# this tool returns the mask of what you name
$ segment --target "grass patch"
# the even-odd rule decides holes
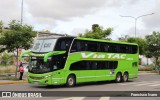
[[[11,77],[6,77],[5,80],[11,80],[15,81],[19,80],[19,78]]]
[[[0,67],[0,73],[15,73],[16,71],[16,67],[14,66],[8,66],[6,67]]]

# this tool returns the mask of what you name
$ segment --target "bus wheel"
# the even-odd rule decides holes
[[[123,82],[127,82],[128,80],[128,73],[124,73],[123,78]]]
[[[122,78],[122,77],[121,73],[117,73],[115,81],[117,82],[115,83],[117,83],[121,82]]]
[[[69,75],[67,79],[66,85],[69,87],[73,87],[75,85],[76,81],[75,77],[73,75]]]

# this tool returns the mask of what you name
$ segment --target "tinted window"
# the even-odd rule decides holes
[[[126,53],[126,46],[124,45],[119,45],[119,53]]]
[[[68,39],[66,38],[62,39],[64,38],[60,39],[57,41],[55,48],[55,52],[56,51],[68,50],[70,46],[73,39]]]
[[[115,44],[109,44],[108,48],[109,46],[108,52],[117,53],[118,51],[117,45]]]
[[[136,46],[132,46],[132,51],[133,55],[135,53],[137,53],[138,49],[138,47]]]
[[[126,49],[125,47],[126,50],[126,53],[131,53],[131,46],[126,45]]]
[[[118,61],[78,61],[80,62],[76,62],[72,64],[71,63],[70,70],[99,70],[112,69],[116,69],[118,65]]]
[[[132,54],[137,53],[137,46],[131,45],[119,45],[119,53],[128,53]]]
[[[93,42],[86,42],[86,50],[88,51],[97,52],[97,43]]]
[[[92,41],[76,40],[75,39],[71,49],[71,52],[87,51],[96,52],[102,52],[117,53],[126,53],[133,54],[137,53],[138,47],[135,45],[120,44],[114,43],[112,43],[98,42]]]
[[[83,51],[87,51],[96,52],[97,50],[97,43],[88,41],[86,41],[74,40],[74,42],[71,49],[71,52],[76,52]]]
[[[77,40],[74,40],[74,42],[71,48],[71,52],[85,51],[86,47],[86,46],[85,42]]]
[[[110,46],[105,43],[98,43],[98,51],[101,52],[108,52],[109,48],[109,47]]]

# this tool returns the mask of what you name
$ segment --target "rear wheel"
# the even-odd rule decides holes
[[[127,82],[128,80],[128,73],[124,73],[123,78],[123,82]]]
[[[69,75],[67,79],[66,85],[69,87],[73,87],[76,83],[76,79],[75,76],[71,75]]]
[[[121,73],[117,73],[115,81],[117,82],[115,83],[120,83],[122,79],[122,77]]]

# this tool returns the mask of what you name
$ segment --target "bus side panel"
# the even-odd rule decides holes
[[[136,59],[134,60],[127,60],[119,61],[119,63],[118,67],[117,72],[121,72],[123,76],[124,72],[128,72],[129,76],[129,78],[137,78],[138,76],[138,64],[137,66],[138,63]],[[133,56],[133,57],[134,58],[136,55]]]
[[[112,71],[114,70],[109,69],[105,70],[107,69],[103,70],[98,70],[96,71],[96,75],[97,81],[101,81],[114,80],[115,78],[114,72],[113,74]]]
[[[69,57],[66,64],[65,69],[67,71],[66,76],[67,77],[71,74],[74,74],[76,77],[76,83],[87,82],[96,81],[95,79],[96,75],[95,77],[96,70],[70,70],[70,67],[72,63],[76,62],[78,62],[74,60],[70,60],[70,57]],[[83,67],[82,65],[81,67]],[[67,78],[66,79],[67,82]]]

